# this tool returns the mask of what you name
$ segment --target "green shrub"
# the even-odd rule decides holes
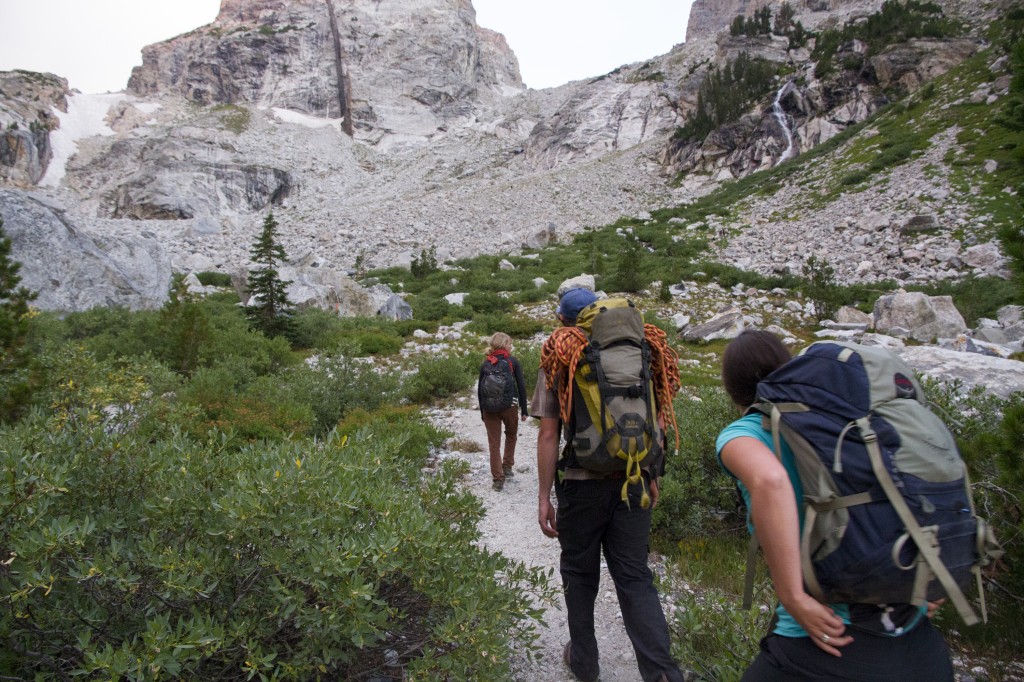
[[[802,274],[806,281],[802,288],[804,292],[814,305],[815,315],[819,322],[828,319],[833,319],[836,313],[843,303],[842,292],[835,279],[835,270],[827,260],[810,255],[804,263]]]
[[[161,352],[164,340],[159,327],[159,314],[155,311],[133,311],[120,307],[95,307],[85,311],[69,313],[64,317],[63,334],[64,338],[87,348],[101,359],[131,357],[137,357],[148,352],[157,355]]]
[[[514,346],[513,353],[516,358],[519,362],[523,372],[526,388],[528,401],[531,397],[538,379],[538,374],[540,367],[540,351],[541,347],[537,345],[518,344]]]
[[[670,624],[673,657],[685,667],[697,672],[701,679],[716,682],[737,682],[758,653],[760,640],[768,630],[772,611],[754,608],[746,612],[738,608],[734,597],[725,595],[715,590],[702,590],[696,593],[686,590],[676,604],[675,618]]]
[[[475,314],[471,323],[467,328],[472,331],[484,335],[488,335],[498,332],[504,332],[513,337],[527,337],[532,336],[542,331],[543,327],[542,323],[530,317],[522,317],[504,313],[494,313],[490,314]]]
[[[195,294],[189,292],[182,275],[174,275],[168,299],[160,310],[158,324],[159,339],[155,345],[158,355],[168,366],[184,375],[190,375],[199,365],[199,350],[209,341],[211,334],[209,314],[199,302]]]
[[[848,187],[858,185],[875,176],[865,169],[857,169],[845,174],[839,181],[840,186]]]
[[[380,406],[396,403],[400,400],[400,381],[396,373],[378,370],[373,364],[359,359],[351,345],[317,357],[313,365],[304,365],[284,374],[278,380],[285,384],[291,401],[303,403],[311,409],[315,419],[313,435],[323,435],[335,428],[347,412],[355,408],[373,410]]]
[[[425,403],[437,398],[446,398],[470,387],[476,379],[481,359],[476,356],[444,356],[427,358],[419,361],[416,373],[408,380],[405,391],[407,397],[415,403]]]
[[[1024,489],[1024,461],[1020,446],[1024,438],[1024,393],[1017,393],[1008,401],[978,388],[966,392],[959,382],[948,383],[922,378],[922,384],[928,398],[954,433],[971,476],[975,506],[991,525],[1007,554],[996,565],[984,570],[988,585],[986,595],[990,621],[983,627],[960,629],[960,634],[974,645],[980,645],[994,649],[997,655],[1024,650],[1024,638],[1019,627],[1019,595],[1024,594]],[[950,621],[944,629],[956,629],[960,623]]]
[[[351,353],[354,349],[358,355],[392,355],[397,353],[403,345],[403,330],[396,322],[379,317],[340,317],[332,312],[310,307],[302,311],[293,318],[290,339],[295,347],[310,350],[332,351],[342,345],[348,344],[346,351]]]
[[[180,403],[196,409],[182,411],[190,417],[183,418],[182,429],[196,437],[202,437],[212,430],[230,432],[242,441],[267,439],[282,440],[295,435],[308,435],[313,431],[316,420],[312,407],[303,400],[293,400],[286,384],[277,376],[254,376],[243,364],[226,362],[213,367],[199,369],[179,394]]]
[[[363,679],[385,669],[409,679],[508,679],[513,641],[532,648],[531,599],[552,597],[543,573],[484,550],[477,543],[481,504],[456,484],[465,467],[446,463],[426,483],[419,481],[429,442],[441,443],[424,422],[399,424],[313,443],[283,443],[231,449],[217,436],[200,442],[183,437],[147,442],[87,424],[56,428],[42,414],[33,414],[16,427],[0,430],[0,544],[5,558],[0,564],[0,675],[10,678],[193,679]]]
[[[419,324],[423,324],[424,321],[437,323],[441,323],[451,318],[456,316],[457,307],[450,304],[442,298],[435,298],[421,295],[414,298],[410,303],[415,319]]]
[[[410,272],[415,279],[422,279],[439,271],[439,267],[436,255],[437,251],[435,246],[431,246],[429,250],[423,249],[418,256],[413,256],[410,266]]]
[[[675,545],[682,538],[712,535],[727,527],[744,527],[741,520],[736,516],[737,498],[735,483],[720,467],[715,449],[715,440],[719,432],[738,415],[725,393],[718,387],[702,387],[691,389],[676,400],[675,407],[680,439],[679,451],[669,456],[666,462],[666,472],[662,482],[661,500],[652,514],[652,528],[657,544],[662,547]]]
[[[31,355],[27,346],[33,314],[28,306],[38,295],[20,284],[22,278],[18,273],[22,265],[10,257],[12,243],[4,231],[2,218],[0,218],[0,421],[14,420],[27,408],[32,391],[30,375]]]
[[[624,245],[620,245],[618,251],[617,267],[610,286],[617,291],[629,293],[636,293],[641,291],[652,281],[650,269],[645,266],[646,252],[644,246],[636,236],[628,234]]]
[[[231,276],[231,274],[213,271],[205,271],[196,274],[197,278],[202,285],[207,286],[213,286],[225,288],[229,288],[233,286]]]
[[[509,299],[494,292],[475,290],[471,290],[464,298],[463,305],[476,313],[487,315],[497,313],[510,313],[514,308],[514,303]]]
[[[282,337],[268,338],[261,333],[250,329],[243,312],[233,305],[231,311],[225,311],[210,318],[211,331],[208,342],[199,348],[199,364],[204,367],[212,367],[220,364],[229,363],[236,367],[245,367],[247,372],[257,375],[270,374],[297,363],[299,359],[292,351],[289,341]]]
[[[404,341],[398,334],[374,330],[355,334],[354,341],[359,350],[361,355],[367,355],[384,356],[397,354],[404,345]]]
[[[38,359],[41,380],[37,403],[46,407],[54,424],[63,427],[69,425],[103,425],[108,431],[119,433],[132,430],[137,433],[168,432],[167,416],[174,408],[164,397],[178,390],[180,378],[150,357],[132,358],[115,361],[103,359],[77,345],[50,345]]]

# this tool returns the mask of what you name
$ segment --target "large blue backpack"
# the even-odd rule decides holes
[[[828,341],[815,343],[758,383],[756,405],[773,436],[776,452],[781,457],[781,438],[793,452],[804,495],[801,548],[804,583],[810,593],[825,603],[918,604],[948,596],[968,625],[979,621],[963,592],[973,574],[977,579],[982,617],[986,617],[979,569],[1002,554],[987,524],[976,515],[966,469],[951,432],[925,404],[922,389],[906,363],[883,348]],[[748,564],[747,605],[753,580]]]

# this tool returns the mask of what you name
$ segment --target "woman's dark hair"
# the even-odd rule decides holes
[[[746,330],[728,344],[724,352],[722,362],[722,379],[725,390],[736,405],[746,408],[756,401],[756,387],[758,382],[790,359],[790,353],[783,343],[772,333],[760,330]]]

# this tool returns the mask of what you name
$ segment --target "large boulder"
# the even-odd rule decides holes
[[[743,313],[738,308],[728,308],[721,311],[704,323],[686,328],[681,334],[683,339],[691,341],[709,341],[719,339],[734,339],[746,328],[746,324]]]
[[[578,276],[564,280],[558,287],[557,294],[560,297],[568,290],[576,288],[586,289],[592,291],[596,291],[595,276],[588,274],[582,274]]]
[[[365,288],[349,277],[330,268],[289,263],[277,268],[281,280],[287,282],[286,291],[288,298],[297,309],[316,308],[333,312],[342,317],[371,317],[380,313],[381,308],[385,307],[395,295],[388,286],[381,285]],[[248,302],[250,295],[247,284],[249,274],[255,266],[251,263],[233,273],[232,283],[242,303]],[[393,319],[408,319],[399,317]]]
[[[920,292],[907,292],[901,291],[885,295],[877,300],[873,312],[875,330],[880,332],[906,336],[921,342],[930,342],[938,338],[951,338],[967,331],[966,323],[949,296],[930,297]]]
[[[39,293],[34,305],[41,309],[71,312],[102,306],[120,306],[135,309],[159,307],[167,297],[172,275],[170,259],[156,239],[146,233],[133,236],[102,235],[89,232],[69,219],[61,207],[45,203],[42,199],[20,191],[0,189],[0,210],[5,232],[12,243],[12,258],[22,264],[20,275],[24,286]]]
[[[1004,398],[1016,392],[1024,391],[1024,363],[1018,361],[971,352],[964,352],[931,346],[909,346],[898,350],[899,355],[913,368],[939,380],[949,382],[959,379],[967,389],[979,386],[992,393]]]

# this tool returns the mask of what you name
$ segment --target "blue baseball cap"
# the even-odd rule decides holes
[[[557,312],[560,315],[571,321],[575,321],[579,313],[586,307],[598,299],[597,295],[591,290],[582,288],[574,288],[566,291],[561,297]]]

